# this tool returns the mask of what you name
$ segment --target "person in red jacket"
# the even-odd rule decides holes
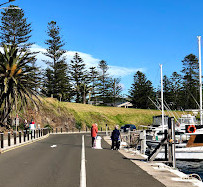
[[[91,130],[92,144],[92,149],[94,146],[94,142],[96,138],[98,131],[97,124],[95,123],[96,124],[92,124]]]

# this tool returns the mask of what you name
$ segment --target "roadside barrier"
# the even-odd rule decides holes
[[[18,132],[13,132],[13,134],[10,133],[12,132],[4,133],[0,133],[0,148],[2,149],[6,147],[9,147],[13,145],[20,144],[22,143],[22,138],[21,140],[22,134],[22,132],[20,131]],[[35,130],[28,132],[30,131],[23,130],[23,141],[24,143],[30,140],[30,139],[32,140],[46,135],[50,132],[48,128],[42,128],[44,129],[39,129]],[[17,138],[18,136],[18,140]]]

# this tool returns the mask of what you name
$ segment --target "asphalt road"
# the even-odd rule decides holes
[[[60,135],[51,135],[47,138],[38,142],[10,151],[0,155],[0,186],[3,187],[74,187],[80,187],[81,152],[82,146],[82,134],[62,134]],[[110,146],[106,142],[102,141],[103,150],[95,150],[91,148],[91,136],[86,134],[85,138],[86,179],[87,187],[161,187],[165,186],[156,180],[130,161],[122,156],[119,152],[110,150]],[[56,144],[56,147],[50,147]]]

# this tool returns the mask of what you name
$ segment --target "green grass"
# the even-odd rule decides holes
[[[108,126],[112,129],[117,123],[120,127],[121,126],[125,124],[134,124],[138,127],[141,125],[148,125],[152,124],[152,120],[154,115],[161,115],[161,112],[157,110],[146,110],[142,109],[124,108],[96,106],[91,106],[93,105],[75,103],[65,102],[59,102],[56,100],[51,98],[47,98],[43,100],[41,109],[46,113],[47,112],[52,114],[50,115],[55,115],[55,117],[59,117],[70,116],[75,119],[75,122],[76,126],[80,126],[83,128],[87,126],[90,127],[93,123],[97,123],[99,127],[103,127],[104,128],[108,123]],[[167,112],[165,113],[170,116]],[[177,113],[181,114],[181,112]]]

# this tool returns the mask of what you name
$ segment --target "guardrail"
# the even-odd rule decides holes
[[[5,133],[0,133],[0,148],[2,149],[6,147],[9,147],[13,145],[20,144],[26,142],[30,140],[37,139],[48,134],[49,133],[49,129],[48,128],[44,128],[42,129],[33,130],[29,131],[25,130],[17,132],[13,132],[11,135],[11,132]]]
[[[44,128],[33,130],[28,130],[30,131],[25,130],[17,132],[15,130],[14,132],[0,133],[0,149],[5,149],[3,148],[13,146],[15,145],[25,143],[31,140],[37,139],[44,136],[48,134],[56,134],[69,133],[74,132],[72,133],[83,132],[90,132],[91,129],[87,127],[86,127],[84,131],[81,131],[80,127],[79,129],[72,128],[72,129],[65,128],[67,129],[59,128],[52,129],[48,128]],[[101,133],[102,131],[102,127],[99,129]]]

